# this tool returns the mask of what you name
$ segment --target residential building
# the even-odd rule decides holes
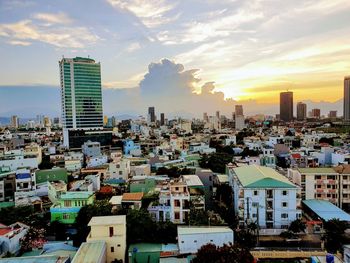
[[[99,142],[95,142],[87,141],[82,146],[82,150],[83,154],[87,157],[93,157],[100,156],[102,154],[101,151],[101,146]]]
[[[314,109],[312,109],[311,113],[311,117],[318,119],[321,117],[321,110],[316,108]]]
[[[32,155],[26,154],[25,155],[24,150],[12,150],[2,153],[4,154],[0,154],[0,167],[9,167],[11,171],[15,171],[21,168],[25,168],[36,169],[38,168],[38,160],[36,155]]]
[[[313,199],[329,201],[335,205],[339,206],[339,176],[337,172],[332,168],[322,168],[308,168],[288,169],[288,177],[292,179],[293,182],[301,187],[301,196],[302,200],[306,200]]]
[[[281,92],[280,95],[280,120],[282,121],[289,122],[293,120],[293,92],[286,91],[288,92]]]
[[[29,226],[19,222],[18,222],[11,225],[7,226],[0,224],[0,258],[6,256],[7,253],[14,255],[18,255],[20,252],[21,247],[20,245],[20,241],[27,233],[29,229]]]
[[[51,218],[51,222],[58,221],[64,224],[73,224],[81,208],[82,207],[93,203],[95,199],[95,196],[93,192],[67,192],[62,194],[58,199],[56,204],[55,204],[50,208]]]
[[[88,225],[92,228],[87,238],[87,242],[98,241],[102,241],[106,242],[107,252],[107,263],[111,263],[117,260],[122,260],[122,262],[125,262],[126,243],[126,215],[119,215],[117,216],[106,216],[92,217]]]
[[[329,112],[328,117],[331,118],[337,118],[337,111],[335,110],[333,110]]]
[[[289,224],[296,219],[301,217],[301,211],[299,210],[300,202],[298,195],[299,188],[285,177],[273,169],[267,167],[251,165],[228,169],[229,180],[234,194],[234,209],[240,224],[246,224],[252,222],[256,222],[261,229],[284,229],[288,228]]]
[[[234,235],[233,230],[228,227],[190,227],[178,226],[177,230],[178,234],[178,245],[180,254],[193,254],[197,253],[200,248],[205,245],[209,243],[213,244],[216,246],[220,247],[226,244],[234,244]]]
[[[134,209],[138,210],[141,209],[142,205],[142,199],[144,195],[144,193],[142,192],[135,192],[133,193],[124,193],[122,199],[122,206],[126,209]]]

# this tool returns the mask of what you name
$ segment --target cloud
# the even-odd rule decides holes
[[[176,4],[174,3],[167,3],[163,0],[151,0],[153,1],[145,0],[107,0],[108,3],[112,5],[112,6],[121,10],[127,11],[138,17],[143,24],[147,27],[151,28],[155,27],[175,21],[178,17],[178,15],[172,17],[168,16],[168,12],[174,8]]]
[[[35,19],[43,21],[49,23],[46,25],[57,24],[68,24],[72,23],[73,20],[64,13],[60,12],[62,13],[38,13],[33,16]]]
[[[141,47],[140,43],[136,42],[132,43],[126,48],[126,50],[129,54],[130,53],[131,53],[137,50],[141,49]]]
[[[12,45],[27,46],[31,45],[31,43],[26,41],[23,41],[14,40],[7,42]]]
[[[22,20],[17,22],[8,24],[0,24],[0,35],[8,40],[10,44],[17,44],[21,41],[27,44],[36,41],[45,43],[50,44],[57,47],[64,48],[84,48],[85,46],[93,44],[99,40],[99,37],[94,34],[84,27],[73,26],[71,27],[46,25],[36,25],[30,20]]]

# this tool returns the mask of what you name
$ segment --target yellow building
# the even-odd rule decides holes
[[[123,260],[125,263],[126,241],[126,215],[119,215],[117,216],[109,216],[93,217],[88,224],[91,228],[91,230],[87,238],[87,242],[94,241],[105,241],[107,245],[107,263],[113,262],[115,260]]]

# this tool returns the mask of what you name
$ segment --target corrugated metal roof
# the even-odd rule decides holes
[[[233,169],[238,178],[242,185],[246,188],[296,188],[296,186],[285,177],[273,169],[268,167],[253,165],[247,165],[239,167]]]
[[[86,242],[82,243],[77,253],[74,258],[73,257],[72,263],[91,263],[100,262],[100,261],[102,257],[106,252],[106,245],[105,241],[95,241],[91,242]]]
[[[328,221],[332,219],[338,219],[342,221],[346,221],[350,222],[350,215],[338,207],[331,203],[327,201],[323,200],[309,199],[311,200],[305,200],[304,199],[303,204],[310,208],[314,213],[324,221]]]

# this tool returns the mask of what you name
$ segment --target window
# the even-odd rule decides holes
[[[112,245],[111,249],[111,253],[115,252],[114,251],[114,247]]]
[[[288,214],[286,213],[282,213],[281,216],[282,219],[288,219]]]
[[[287,190],[283,190],[282,193],[283,196],[287,196],[288,195],[288,191]]]
[[[66,207],[70,207],[71,205],[71,201],[69,200],[65,200],[64,203],[65,208]]]
[[[288,203],[286,202],[282,202],[282,207],[287,207],[288,205]]]
[[[114,234],[114,230],[113,227],[109,227],[109,235],[111,238]]]
[[[316,180],[320,180],[322,178],[320,177],[322,176],[319,175],[315,176],[315,178]]]
[[[252,218],[257,218],[257,214],[255,213],[253,213],[252,216]]]
[[[194,240],[194,243],[197,243],[197,240]]]
[[[70,218],[69,214],[65,213],[63,213],[63,219],[69,219]]]
[[[327,180],[334,180],[335,178],[335,176],[331,175],[327,175]]]
[[[119,171],[119,175],[122,175],[124,173],[121,171]]]
[[[258,191],[256,190],[254,190],[253,193],[254,196],[257,196],[258,195]]]
[[[180,207],[180,200],[174,200],[174,206],[176,207]]]
[[[119,245],[118,243],[117,247],[121,247],[120,243]]]
[[[209,181],[212,181],[212,176],[209,176]]]
[[[176,220],[179,220],[180,218],[180,213],[179,212],[175,212],[175,216],[174,214]]]

